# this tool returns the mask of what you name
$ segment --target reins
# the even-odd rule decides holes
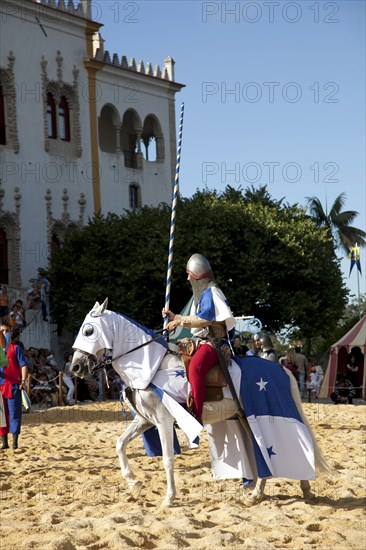
[[[93,373],[109,366],[116,360],[142,348],[145,346],[158,340],[168,331],[164,328],[157,331],[156,330],[157,336],[119,355],[111,358],[105,358],[100,361],[91,369],[91,373]]]

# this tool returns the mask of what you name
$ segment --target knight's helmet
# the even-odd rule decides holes
[[[206,258],[202,255],[197,253],[192,255],[189,259],[187,263],[186,269],[187,273],[191,275],[192,278],[196,280],[200,280],[208,277],[213,278],[213,273],[210,264]]]
[[[270,337],[268,335],[264,335],[260,338],[261,346],[263,351],[267,351],[273,349],[273,344]]]
[[[260,341],[261,337],[261,334],[259,333],[257,333],[253,335],[253,341]]]

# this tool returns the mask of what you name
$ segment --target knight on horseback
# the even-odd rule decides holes
[[[168,317],[167,331],[173,331],[179,326],[190,329],[197,346],[189,367],[189,381],[191,386],[192,404],[192,413],[197,420],[201,421],[206,385],[205,377],[212,367],[220,363],[221,346],[233,337],[236,321],[224,295],[215,280],[211,266],[207,259],[202,254],[193,254],[188,261],[186,269],[193,293],[193,302],[190,316],[184,316],[162,309],[163,317]]]

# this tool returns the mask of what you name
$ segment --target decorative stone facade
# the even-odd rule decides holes
[[[92,20],[92,2],[85,0],[77,4],[67,0],[0,0],[0,83],[3,89],[6,129],[6,142],[0,145],[1,182],[0,197],[0,226],[6,234],[8,250],[8,269],[11,284],[27,287],[30,278],[35,276],[38,268],[47,266],[54,247],[62,244],[67,231],[84,223],[97,212],[123,214],[125,210],[171,201],[176,155],[175,95],[183,86],[175,81],[174,62],[169,56],[162,67],[116,54],[111,55],[104,48],[104,41],[100,34],[101,24]],[[62,97],[67,101],[70,126],[70,139],[49,132],[48,93],[54,98],[58,117]]]

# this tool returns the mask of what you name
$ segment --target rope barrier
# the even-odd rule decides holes
[[[41,384],[45,383],[45,385],[52,382],[59,380],[58,389],[56,385],[54,388],[46,387],[43,389],[52,390],[58,390],[58,405],[65,406],[62,389],[63,377],[64,373],[60,370],[57,375],[53,378],[48,380],[40,380],[30,373],[28,375],[26,387],[26,391],[30,400],[31,398],[31,392],[33,388],[31,387],[31,383],[33,380]],[[112,382],[119,381],[116,377],[108,374],[106,369],[101,379],[102,399],[104,402],[106,399],[106,384],[108,388],[110,388],[109,381]],[[72,373],[68,375],[73,379],[74,385],[74,399],[76,403],[78,400],[77,392],[78,386],[78,377]],[[94,377],[94,381],[99,383],[99,379]],[[41,390],[41,387],[36,389]]]

